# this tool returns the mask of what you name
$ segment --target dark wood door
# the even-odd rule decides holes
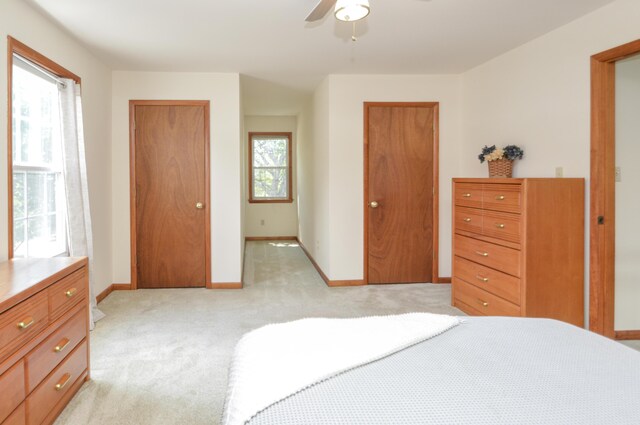
[[[203,105],[135,105],[135,221],[137,288],[189,287],[204,287],[206,280],[207,248],[206,225],[208,219],[208,208],[205,204],[207,183],[206,178],[208,150],[206,144],[208,109]]]
[[[434,262],[434,218],[433,214],[434,198],[434,140],[435,106],[371,106],[366,107],[367,114],[367,197],[368,204],[366,208],[367,218],[367,271],[368,283],[395,283],[432,282]]]

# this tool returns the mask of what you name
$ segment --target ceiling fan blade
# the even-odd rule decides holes
[[[335,4],[337,0],[320,0],[316,6],[307,17],[305,20],[308,22],[312,22],[317,21],[323,18]]]

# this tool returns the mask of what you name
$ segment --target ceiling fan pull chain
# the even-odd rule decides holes
[[[357,22],[353,21],[352,39],[353,42],[355,42],[357,41],[356,34],[356,23]]]

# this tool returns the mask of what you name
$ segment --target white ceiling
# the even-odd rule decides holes
[[[336,21],[331,13],[321,21],[311,24],[303,21],[318,0],[27,0],[42,10],[84,43],[109,66],[117,70],[240,72],[256,85],[261,82],[294,90],[312,91],[327,74],[348,73],[395,74],[434,74],[463,72],[614,0],[371,0],[371,15],[357,24],[358,42],[351,42],[351,24]]]

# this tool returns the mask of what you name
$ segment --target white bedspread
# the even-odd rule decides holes
[[[411,313],[397,316],[379,316],[350,319],[305,319],[287,323],[269,325],[247,333],[237,344],[230,368],[228,390],[223,419],[223,425],[243,425],[260,411],[281,400],[305,388],[350,369],[380,359],[407,347],[445,332],[461,322],[457,317],[424,313]]]

